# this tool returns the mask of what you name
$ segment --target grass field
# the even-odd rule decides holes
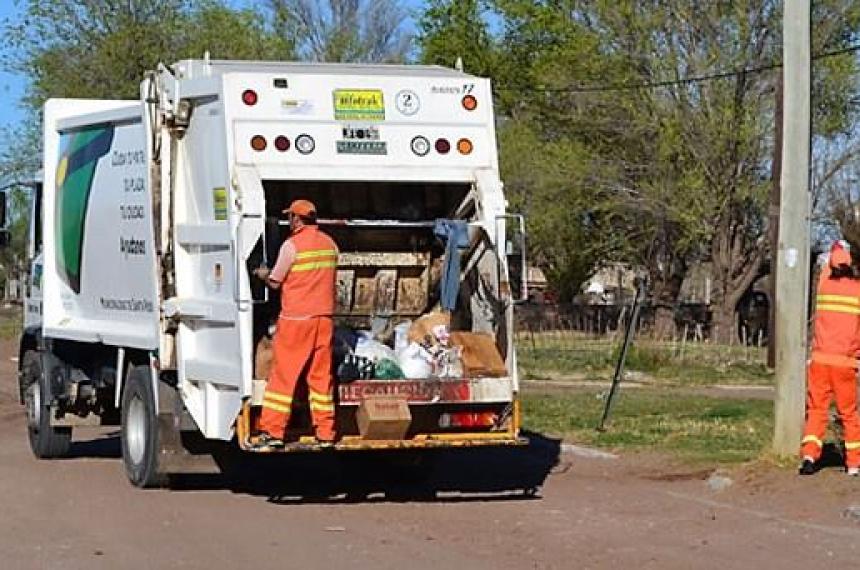
[[[19,337],[22,329],[22,308],[16,305],[12,305],[7,307],[0,307],[0,339],[15,339]]]
[[[633,342],[624,369],[644,373],[649,381],[665,385],[696,386],[719,384],[743,384],[772,385],[772,374],[764,364],[765,348],[718,345],[707,343],[670,343],[639,339]],[[517,339],[517,353],[523,378],[535,380],[573,377],[589,380],[605,380],[611,378],[620,350],[620,339],[590,338],[567,334],[542,333],[534,335],[520,335]]]
[[[693,463],[735,463],[753,460],[761,456],[772,437],[773,402],[761,400],[726,399],[677,394],[670,390],[638,389],[620,393],[614,403],[607,431],[600,433],[595,430],[605,403],[598,391],[573,392],[559,395],[525,395],[522,400],[525,429],[563,438],[572,442],[620,451],[645,450],[667,452]]]

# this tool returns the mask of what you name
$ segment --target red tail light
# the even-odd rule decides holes
[[[258,94],[253,90],[249,89],[242,92],[242,99],[245,104],[249,106],[255,105],[258,101]]]
[[[281,135],[276,138],[274,142],[274,145],[277,150],[281,152],[286,152],[290,147],[290,140],[285,136]]]
[[[441,138],[436,140],[435,147],[436,151],[440,154],[447,154],[451,149],[451,144],[447,139]]]

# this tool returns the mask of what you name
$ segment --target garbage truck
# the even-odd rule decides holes
[[[30,267],[19,356],[19,387],[33,454],[46,460],[68,453],[73,430],[88,426],[119,425],[123,462],[130,482],[140,488],[161,484],[167,475],[197,470],[219,445],[255,453],[250,442],[262,402],[270,356],[265,347],[278,315],[278,293],[253,277],[254,268],[272,264],[289,230],[281,213],[295,198],[314,202],[320,227],[338,243],[335,323],[350,336],[391,346],[393,329],[411,334],[421,320],[441,315],[452,339],[461,338],[457,370],[382,379],[364,376],[339,380],[335,388],[338,440],[332,453],[522,444],[512,307],[526,296],[523,220],[507,211],[499,170],[490,80],[438,66],[312,64],[205,60],[161,64],[142,78],[139,100],[49,99],[44,106],[43,171],[33,193],[28,253]],[[270,453],[319,452],[307,411],[297,402],[284,447]],[[467,227],[467,243],[450,248],[433,232],[441,219]],[[440,311],[440,281],[455,279],[455,306]],[[459,271],[445,275],[449,256],[460,255]],[[336,348],[336,360],[356,347]]]

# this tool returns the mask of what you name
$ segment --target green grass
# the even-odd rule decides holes
[[[524,428],[534,431],[563,438],[568,441],[617,451],[644,450],[667,452],[693,463],[735,463],[753,460],[761,455],[771,438],[773,426],[772,419],[773,403],[769,401],[713,398],[673,393],[669,390],[637,389],[619,393],[612,409],[607,431],[600,433],[596,429],[604,404],[597,391],[579,392],[560,395],[523,395]]]
[[[21,333],[23,324],[22,309],[20,306],[13,306],[5,308],[0,308],[0,339],[6,340],[11,339],[17,339]]]
[[[662,343],[638,339],[632,346],[628,354],[625,370],[645,373],[651,381],[662,384],[699,386],[717,384],[743,384],[772,385],[772,374],[764,364],[764,348],[716,345],[703,343],[688,343],[682,347],[679,343]],[[546,332],[533,340],[528,334],[518,337],[517,352],[523,378],[536,380],[570,377],[598,380],[611,378],[620,350],[620,340],[580,338],[572,335],[555,335]]]

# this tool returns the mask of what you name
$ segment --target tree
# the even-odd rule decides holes
[[[116,98],[136,98],[144,72],[161,62],[168,63],[187,58],[201,58],[207,50],[213,58],[260,59],[280,59],[292,57],[292,45],[268,29],[261,15],[251,10],[234,10],[215,0],[138,0],[134,2],[115,3],[102,0],[76,0],[60,1],[28,0],[23,18],[7,27],[11,48],[5,62],[7,67],[31,79],[24,101],[26,107],[36,112],[47,97]]]
[[[400,63],[406,60],[410,46],[410,37],[405,28],[406,12],[397,0],[268,0],[268,5],[274,16],[275,27],[279,36],[288,39],[297,46],[298,54],[302,59],[325,62],[349,62],[366,63],[375,62]]]
[[[699,261],[711,262],[714,282],[713,307],[719,335],[725,341],[734,331],[734,311],[739,299],[763,271],[768,253],[764,238],[773,129],[775,64],[781,59],[779,28],[781,4],[775,0],[694,3],[687,0],[626,0],[611,2],[496,0],[490,6],[503,31],[483,51],[494,54],[493,75],[502,123],[500,131],[502,158],[516,156],[514,167],[502,165],[512,193],[528,197],[530,217],[544,223],[560,216],[553,210],[563,203],[580,225],[577,240],[568,242],[566,256],[549,240],[572,233],[541,232],[533,222],[531,243],[541,251],[558,251],[554,258],[581,268],[589,259],[629,261],[646,268],[652,279],[652,299],[669,320],[688,267]],[[849,102],[856,89],[857,60],[849,54],[815,62],[816,134],[821,140],[836,136],[854,121]],[[823,0],[815,5],[814,43],[817,54],[855,42],[860,7],[849,0]],[[427,9],[423,29],[435,31],[431,38],[456,38],[457,22],[474,21],[477,3],[467,1],[470,20],[450,18],[457,13],[452,3],[438,2]],[[517,140],[529,132],[534,153],[517,155]],[[579,162],[565,165],[546,164],[545,157]],[[554,286],[573,293],[577,285],[557,281]],[[554,272],[569,279],[582,273],[578,270]],[[512,188],[509,177],[526,172]],[[711,76],[708,80],[682,81],[686,77]],[[551,152],[561,148],[572,149],[565,155]],[[424,34],[424,49],[433,47]],[[546,194],[548,185],[558,192]]]
[[[490,11],[482,0],[433,0],[428,2],[418,22],[419,33],[417,39],[421,49],[421,61],[425,63],[453,67],[459,58],[462,62],[469,73],[481,76],[491,76],[498,72],[496,53],[497,49],[488,28],[487,16]]]

